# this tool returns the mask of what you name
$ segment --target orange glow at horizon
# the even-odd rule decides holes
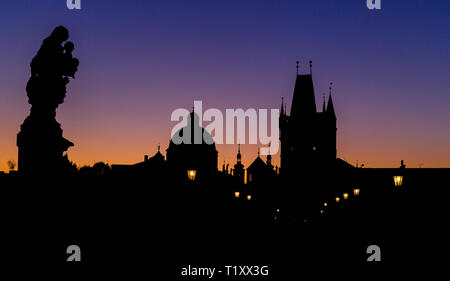
[[[161,144],[161,152],[164,156],[169,142],[169,133],[165,135],[148,135],[143,138],[119,135],[114,138],[113,133],[103,134],[104,137],[95,137],[89,133],[81,134],[77,137],[71,137],[67,132],[71,131],[69,127],[63,124],[64,136],[76,144],[67,151],[70,160],[79,166],[92,165],[97,162],[104,162],[108,164],[133,164],[143,161],[145,155],[153,156],[157,151],[157,146]],[[405,160],[406,166],[417,168],[421,162],[424,168],[450,167],[450,161],[436,155],[441,148],[433,146],[427,147],[429,155],[419,150],[416,154],[408,154],[408,143],[401,149],[395,145],[390,147],[382,146],[378,149],[374,149],[366,142],[367,148],[362,144],[356,145],[355,141],[350,141],[351,148],[344,144],[338,145],[338,156],[353,165],[358,161],[360,166],[363,162],[367,168],[383,167],[396,168],[400,166],[400,160]],[[0,171],[8,172],[7,161],[12,160],[16,162],[17,170],[17,148],[14,140],[18,130],[13,128],[8,130],[11,137],[7,138],[0,138]],[[218,158],[218,169],[220,170],[224,161],[231,166],[236,163],[237,145],[222,144],[216,146],[219,153]],[[256,158],[259,145],[250,145],[242,144],[241,149],[243,167],[248,167]],[[279,153],[272,157],[273,166],[280,166]],[[266,156],[260,157],[266,162]],[[111,136],[111,141],[107,140]],[[99,132],[103,130],[100,127]]]
[[[63,136],[76,144],[68,150],[69,159],[79,166],[90,165],[100,161],[110,164],[132,164],[143,161],[145,155],[153,156],[157,151],[157,146],[161,145],[161,152],[164,156],[169,143],[171,129],[177,122],[170,122],[170,111],[189,103],[188,101],[182,101],[172,104],[169,109],[161,105],[143,101],[141,107],[136,108],[109,106],[100,107],[96,103],[91,104],[89,100],[75,101],[69,100],[73,96],[77,97],[78,92],[68,94],[67,103],[58,108],[57,119],[63,129]],[[400,160],[405,160],[406,167],[416,168],[421,167],[427,168],[450,167],[450,136],[443,135],[439,138],[434,137],[430,134],[424,134],[420,131],[410,130],[407,122],[389,128],[381,127],[377,124],[366,124],[362,127],[359,123],[367,123],[370,117],[355,119],[348,117],[360,114],[351,110],[344,112],[337,112],[338,119],[337,126],[337,156],[353,165],[357,162],[368,168],[382,167],[395,168],[400,167]],[[14,160],[17,164],[17,157],[16,136],[23,121],[28,114],[29,106],[24,98],[20,106],[23,110],[17,111],[7,108],[0,112],[0,120],[7,120],[0,124],[0,171],[8,171],[7,160]],[[217,144],[219,170],[224,162],[232,165],[236,164],[237,144]],[[256,159],[259,145],[241,144],[242,164],[247,167]],[[280,166],[279,152],[271,158],[274,166]],[[204,110],[213,107],[212,103],[204,104]],[[253,107],[245,104],[237,106],[245,109]],[[79,115],[79,108],[84,108],[84,114]],[[148,110],[147,104],[152,104],[152,112]],[[229,103],[227,107],[231,108],[237,105]],[[270,108],[269,106],[258,105],[258,107]],[[337,108],[341,100],[336,99]],[[261,156],[264,161],[266,156]]]

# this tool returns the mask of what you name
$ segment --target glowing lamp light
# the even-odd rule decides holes
[[[247,200],[251,200],[252,196],[251,198],[251,195],[247,195]]]
[[[398,187],[402,186],[403,176],[395,176],[393,177],[394,181],[394,185],[397,187]]]
[[[275,210],[277,211],[278,214],[280,211],[280,209]]]
[[[320,213],[323,214],[325,212],[322,210],[320,210]]]
[[[325,207],[329,206],[328,205],[326,201],[323,205]]]
[[[194,181],[196,177],[196,170],[187,170],[188,180],[190,181]]]
[[[341,198],[337,197],[335,198],[336,202],[339,202],[341,200],[339,199]]]
[[[240,194],[241,193],[237,191],[237,192],[234,193],[234,196],[237,198],[239,198]]]
[[[349,195],[348,193],[345,193],[344,192],[343,197],[345,200],[348,199]]]
[[[359,195],[360,191],[360,189],[356,188],[353,190],[354,195],[357,196]]]

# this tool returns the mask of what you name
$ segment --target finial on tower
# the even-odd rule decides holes
[[[329,86],[330,93],[329,93],[331,97],[332,92],[332,88],[333,82],[330,82],[330,88]]]
[[[258,146],[258,157],[260,157],[260,148]]]
[[[312,60],[309,61],[310,71],[310,75],[312,75]]]
[[[299,66],[299,61],[296,61],[296,73],[298,76]]]

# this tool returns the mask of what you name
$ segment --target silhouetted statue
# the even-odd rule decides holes
[[[28,102],[32,105],[29,116],[25,120],[17,137],[17,144],[19,149],[18,166],[20,174],[24,175],[35,174],[60,173],[62,168],[62,161],[66,161],[63,154],[73,143],[62,137],[62,130],[60,125],[56,120],[56,110],[59,105],[63,103],[66,92],[66,86],[69,82],[69,77],[75,78],[79,63],[78,59],[72,57],[72,52],[74,49],[74,44],[68,40],[69,36],[68,30],[62,26],[57,26],[50,36],[43,41],[42,45],[37,54],[33,59],[30,65],[31,69],[31,76],[26,87]]]

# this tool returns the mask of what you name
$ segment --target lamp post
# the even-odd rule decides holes
[[[190,181],[194,181],[196,177],[196,170],[187,170],[187,174],[189,182]]]
[[[394,186],[399,187],[401,187],[403,183],[403,176],[399,175],[393,177],[394,182]]]

